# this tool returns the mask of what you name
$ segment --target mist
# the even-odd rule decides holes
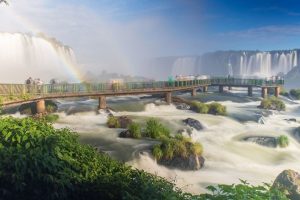
[[[32,35],[36,35],[41,32],[62,42],[63,44],[71,47],[76,57],[78,70],[83,75],[88,72],[96,74],[100,74],[103,70],[128,75],[140,75],[147,76],[148,72],[146,63],[153,58],[158,57],[192,54],[196,54],[200,53],[200,40],[198,41],[182,38],[184,31],[180,31],[176,28],[185,22],[183,21],[173,25],[166,16],[160,15],[161,11],[169,9],[171,5],[162,5],[137,12],[132,12],[119,2],[95,9],[85,6],[83,1],[64,1],[64,3],[59,1],[41,0],[20,0],[16,1],[11,1],[10,6],[0,5],[0,32],[18,33],[29,33]],[[8,62],[5,66],[1,66],[1,72],[5,72],[7,78],[15,81],[16,72],[16,68],[10,68]],[[55,77],[54,70],[49,66],[43,65],[43,71],[48,71],[49,77],[43,78],[51,78],[50,75]],[[30,69],[32,74],[37,74],[33,71],[39,72],[39,67]],[[66,74],[61,74],[56,77],[66,77]],[[17,76],[19,80],[23,74]],[[102,5],[106,5],[104,0]],[[28,74],[23,78],[27,78]]]

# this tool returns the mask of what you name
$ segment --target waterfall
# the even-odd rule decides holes
[[[172,73],[171,71],[172,76],[181,75],[195,75],[196,72],[200,70],[197,70],[197,57],[180,57],[176,59],[172,67]]]
[[[289,72],[294,67],[298,65],[297,53],[296,49],[295,51],[272,52],[251,52],[247,54],[244,52],[240,55],[239,62],[239,75],[244,76],[252,76],[250,75],[261,76],[266,77],[276,75],[279,73],[283,73],[285,74]]]
[[[36,36],[32,36],[27,34],[15,33],[0,33],[0,78],[1,82],[12,82],[22,83],[30,76],[34,78],[41,78],[45,82],[52,78],[58,78],[66,80],[74,80],[71,74],[72,67],[76,66],[76,61],[73,50],[52,38],[48,38],[42,35]]]

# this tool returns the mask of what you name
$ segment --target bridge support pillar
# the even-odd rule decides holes
[[[208,92],[208,86],[203,86],[203,90],[204,94],[206,92]]]
[[[167,92],[165,95],[165,101],[168,103],[166,104],[171,104],[172,102],[172,93],[171,92]]]
[[[220,85],[219,88],[219,92],[222,93],[223,93],[224,89],[224,87]]]
[[[197,94],[197,88],[193,88],[191,94],[191,96],[196,96]]]
[[[106,109],[107,107],[106,101],[106,97],[104,96],[100,96],[99,98],[99,102],[98,109]]]
[[[279,97],[280,93],[280,87],[275,87],[275,97]]]
[[[266,98],[268,95],[268,88],[266,87],[262,87],[262,98]]]
[[[252,86],[248,86],[248,96],[251,96],[249,97],[253,96],[253,87]]]
[[[45,100],[41,99],[43,100],[38,100],[36,103],[36,110],[38,114],[46,112]]]

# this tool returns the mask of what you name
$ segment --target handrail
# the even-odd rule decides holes
[[[41,85],[27,84],[0,84],[0,96],[17,96],[30,99],[31,97],[38,96],[40,97],[54,95],[78,94],[111,93],[126,92],[130,93],[139,92],[146,91],[144,92],[151,91],[168,90],[172,91],[177,90],[186,89],[199,86],[207,86],[211,85],[216,86],[218,85],[223,86],[238,86],[271,87],[277,87],[285,84],[283,79],[272,80],[262,79],[245,79],[241,78],[221,77],[213,77],[209,79],[178,80],[170,81],[139,82],[109,83],[74,83],[70,84],[66,83],[56,84],[45,84]]]

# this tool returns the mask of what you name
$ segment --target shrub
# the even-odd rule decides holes
[[[277,140],[278,145],[282,148],[284,148],[288,146],[289,145],[289,141],[287,136],[283,135],[282,135],[278,137]]]
[[[120,124],[118,118],[113,116],[109,116],[107,120],[107,126],[110,128],[120,128]]]
[[[290,90],[291,97],[292,96],[298,100],[300,100],[300,89],[294,89]]]
[[[170,135],[170,131],[169,129],[165,127],[155,119],[153,117],[146,122],[146,126],[145,133],[146,137],[149,137],[154,139],[158,139],[164,137],[162,136],[169,137]]]
[[[280,90],[280,95],[288,97],[289,96],[289,92],[284,88],[282,87]]]
[[[139,124],[134,122],[130,124],[128,128],[129,132],[131,133],[133,138],[141,138],[142,136],[141,132],[141,128]]]
[[[211,103],[209,106],[209,112],[208,112],[209,114],[220,115],[226,115],[227,111],[226,112],[226,107],[220,104],[221,103],[214,102],[215,103]]]
[[[203,114],[207,114],[207,113],[215,115],[226,115],[226,107],[220,104],[221,103],[216,103],[206,104],[201,102],[195,101],[194,101],[190,103],[191,109],[195,111],[196,112]]]
[[[134,170],[127,166],[111,159],[105,154],[97,152],[92,146],[79,144],[76,134],[68,129],[55,129],[49,124],[29,118],[18,119],[10,118],[2,118],[0,124],[0,199],[105,199],[189,199],[193,196],[189,194],[184,194],[172,184],[161,178],[138,170]]]
[[[275,188],[272,188],[269,184],[265,184],[261,186],[255,186],[251,185],[245,181],[241,180],[241,184],[224,185],[212,186],[208,186],[207,189],[212,193],[210,194],[201,194],[198,199],[205,200],[228,200],[226,199],[235,200],[267,200],[265,199],[274,200],[288,200],[288,199],[284,193]]]
[[[199,113],[206,114],[209,112],[209,106],[206,104],[201,102],[193,101],[191,104],[191,109],[194,110],[194,111]]]
[[[285,106],[284,102],[279,99],[275,97],[269,97],[271,98],[266,98],[261,101],[260,108],[272,110],[276,110],[280,111],[285,110]]]
[[[49,114],[44,117],[44,118],[46,122],[53,123],[59,119],[59,115],[55,114]]]
[[[188,138],[186,138],[182,136],[177,136],[177,135],[173,138],[165,138],[163,139],[161,144],[159,145],[155,145],[152,151],[153,156],[158,160],[163,159],[170,160],[174,158],[175,157],[187,158],[191,155],[195,155],[199,156],[202,155],[203,149],[201,144],[199,143],[194,143]]]

